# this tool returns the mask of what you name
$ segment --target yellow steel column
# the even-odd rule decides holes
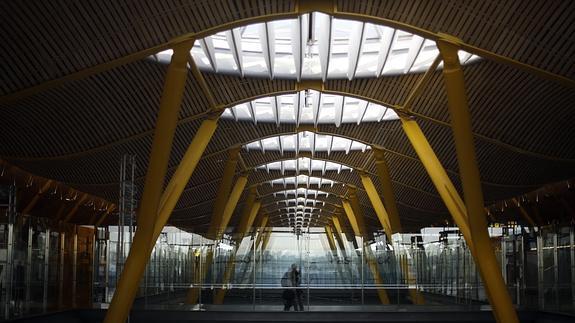
[[[362,243],[362,249],[366,257],[367,263],[369,268],[372,273],[374,280],[377,285],[383,285],[384,281],[382,280],[376,263],[372,255],[365,246],[365,243]],[[348,201],[342,201],[343,207],[351,225],[355,235],[363,237],[359,228],[358,222],[352,207]],[[386,291],[382,288],[378,288],[377,290],[380,300],[382,304],[390,304],[390,302]]]
[[[362,234],[352,208],[351,204],[347,201],[342,201],[342,205],[347,216],[355,236],[362,236]]]
[[[253,218],[251,217],[254,210],[254,205],[256,202],[257,195],[257,191],[255,187],[251,187],[245,202],[239,224],[237,225],[236,232],[234,239],[237,245],[241,242],[247,232],[252,226],[258,211],[261,206],[261,202],[258,201],[259,205],[257,207],[255,214],[253,214]]]
[[[363,236],[367,234],[366,229],[365,222],[362,209],[357,196],[357,188],[353,187],[352,187],[350,188],[349,189],[349,202],[351,206],[357,222],[358,227],[360,231],[360,236],[365,237]]]
[[[161,197],[158,214],[154,226],[154,236],[151,242],[150,248],[153,248],[163,228],[167,222],[179,199],[185,188],[214,133],[217,127],[217,119],[208,118],[204,120],[194,136],[171,179]]]
[[[228,261],[224,275],[222,280],[222,284],[224,285],[228,284],[232,274],[234,272],[236,255],[240,244],[247,232],[251,227],[256,216],[261,206],[261,201],[256,201],[251,203],[248,201],[244,210],[242,217],[238,226],[237,234],[234,238],[236,245],[236,249]],[[214,297],[214,304],[222,304],[227,290],[224,288],[220,288],[216,293]],[[255,188],[254,193],[250,192],[249,200],[252,196],[255,200]]]
[[[174,135],[179,115],[181,103],[187,77],[187,63],[192,42],[188,42],[184,45],[175,48],[167,72],[153,139],[145,182],[137,217],[138,225],[131,248],[111,303],[106,315],[104,322],[109,323],[118,323],[125,322],[133,302],[141,278],[150,255],[149,247],[153,238],[155,222],[171,150]]]
[[[401,223],[393,189],[391,177],[387,163],[385,159],[385,155],[383,151],[374,147],[373,152],[375,159],[375,163],[378,176],[382,185],[383,191],[382,193],[384,198],[384,205],[389,217],[389,221],[392,229],[392,234],[398,232],[402,231]]]
[[[438,158],[415,120],[402,116],[400,117],[404,131],[421,161],[443,201],[463,235],[468,245],[473,249],[473,243],[467,219],[467,214],[465,206],[459,195]]]
[[[271,237],[272,232],[272,228],[268,227],[267,227],[263,230],[265,230],[265,235],[263,238],[261,250],[263,251],[266,250],[268,244]]]
[[[476,263],[480,270],[484,283],[488,286],[491,305],[498,321],[507,323],[518,322],[518,318],[511,299],[502,276],[500,268],[492,248],[487,226],[480,176],[475,154],[474,139],[472,132],[471,118],[468,107],[463,71],[460,66],[457,43],[452,40],[440,39],[437,44],[444,61],[443,73],[447,96],[460,174],[468,217],[468,221],[475,247]]]
[[[237,148],[233,148],[229,150],[229,156],[225,166],[221,181],[219,186],[214,204],[213,211],[212,219],[208,232],[214,232],[216,233],[226,229],[218,220],[222,218],[221,215],[225,206],[225,202],[228,198],[232,186],[238,160],[240,149],[239,147]]]
[[[229,196],[229,198],[222,212],[222,216],[220,224],[222,228],[227,228],[229,222],[232,216],[238,202],[243,192],[248,179],[247,175],[242,175],[238,177]],[[218,231],[214,238],[219,241],[222,238],[224,229]]]
[[[390,223],[389,214],[383,204],[379,196],[373,183],[369,177],[364,174],[360,174],[362,182],[367,193],[369,197],[373,207],[384,229],[389,242],[392,242],[392,233],[401,231],[400,230],[394,229],[393,225]],[[410,288],[409,291],[411,297],[414,304],[423,304],[423,298],[417,290]],[[410,268],[406,267],[402,267],[402,271],[409,283],[410,277],[408,270]]]
[[[254,245],[254,248],[257,249],[260,243],[263,239],[264,230],[269,220],[269,216],[268,215],[264,215],[261,220],[259,225],[258,230],[260,232],[257,236],[256,241]]]
[[[376,214],[379,220],[385,231],[388,241],[391,242],[392,238],[393,231],[390,221],[388,213],[385,208],[381,200],[373,183],[369,177],[364,174],[360,174],[361,180],[368,196],[370,200]]]
[[[326,224],[325,229],[325,233],[331,250],[334,256],[337,256],[337,249],[332,230],[330,226]]]
[[[247,182],[247,176],[242,174],[236,181],[222,212],[220,220],[216,219],[212,219],[212,221],[218,221],[224,229],[227,225],[233,213]],[[190,288],[187,297],[187,304],[195,304],[198,300],[201,287]],[[208,253],[207,261],[206,262],[202,269],[201,275],[198,282],[202,283],[209,268],[210,268],[213,257],[213,247]],[[214,240],[214,244],[223,237],[223,229],[220,230],[214,226],[210,229],[215,230],[207,233],[208,237]]]
[[[343,231],[340,223],[338,217],[334,215],[332,218],[332,221],[337,233],[336,235],[336,239],[344,255],[346,254],[346,247],[344,242],[343,241]]]
[[[28,215],[40,199],[40,198],[49,188],[53,182],[52,180],[47,180],[44,184],[34,196],[27,206],[22,210],[21,214],[26,215]]]

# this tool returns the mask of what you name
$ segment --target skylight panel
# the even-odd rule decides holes
[[[272,162],[255,167],[258,170],[275,171],[279,170],[288,171],[309,172],[310,170],[313,172],[319,172],[323,173],[326,171],[337,171],[338,173],[342,171],[352,171],[352,168],[338,163],[321,160],[316,160],[305,157],[301,157],[297,159],[278,161]]]
[[[297,18],[257,23],[221,32],[196,41],[191,51],[192,56],[199,68],[204,71],[244,76],[290,79],[352,79],[358,77],[379,77],[383,75],[423,72],[430,66],[438,51],[435,42],[404,31],[381,25],[345,19],[335,18],[322,13],[315,12],[304,14]],[[464,64],[479,59],[466,52],[460,51],[460,61]],[[169,62],[172,52],[164,51],[153,56],[160,62]]]
[[[256,150],[264,152],[271,151],[284,153],[285,152],[311,152],[313,156],[317,152],[343,152],[348,153],[351,151],[364,151],[371,148],[365,144],[341,137],[324,134],[316,134],[312,132],[304,131],[297,134],[276,136],[257,140],[244,145],[244,149],[248,151],[252,151]]]

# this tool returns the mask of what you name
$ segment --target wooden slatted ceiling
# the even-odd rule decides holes
[[[0,82],[0,94],[10,93],[149,48],[160,45],[180,35],[203,30],[240,19],[275,13],[284,13],[293,10],[296,1],[274,0],[270,1],[186,0],[169,2],[150,0],[129,0],[117,2],[99,1],[86,1],[62,2],[35,0],[29,1],[7,0],[0,3],[0,12],[4,13],[0,30],[0,41],[4,45],[1,52],[1,74],[9,76]],[[481,0],[461,2],[453,1],[416,0],[404,1],[354,1],[338,0],[338,11],[365,14],[395,20],[433,31],[451,34],[461,38],[468,43],[573,78],[575,74],[575,47],[571,35],[575,33],[575,25],[571,23],[575,14],[575,4],[571,1],[513,1]]]
[[[118,162],[124,153],[138,154],[138,185],[142,185],[155,117],[162,89],[165,67],[152,61],[142,60],[60,86],[16,102],[0,106],[0,155],[37,174],[56,179],[111,200],[116,199]],[[0,25],[0,41],[8,45],[0,49],[0,72],[5,75],[0,82],[0,93],[9,93],[164,42],[174,36],[244,17],[293,9],[291,1],[225,1],[168,3],[146,2],[137,7],[130,1],[114,4],[76,2],[61,10],[62,3],[3,1],[0,12],[14,13]],[[477,153],[487,200],[492,201],[531,190],[538,185],[574,176],[575,134],[574,92],[512,68],[482,60],[464,68],[476,138]],[[545,4],[529,1],[485,1],[469,3],[426,1],[373,1],[369,2],[340,2],[341,11],[373,14],[456,35],[467,42],[570,77],[574,75],[572,25],[563,23],[573,16],[574,4],[565,2]],[[422,226],[442,218],[446,213],[429,180],[397,121],[379,124],[344,125],[340,127],[321,125],[318,130],[382,146],[397,153],[387,153],[403,219],[417,222],[419,213]],[[214,199],[227,147],[272,135],[293,133],[295,127],[220,121],[220,126],[178,206],[184,209],[177,216],[195,219],[212,205],[185,208],[201,199]],[[401,104],[421,75],[404,75],[377,79],[337,80],[326,82],[326,89],[352,93],[395,104]],[[205,77],[219,104],[227,104],[272,92],[290,92],[296,87],[293,81],[250,79],[205,73]],[[170,176],[209,107],[195,80],[189,77],[170,163]],[[457,166],[450,128],[420,117],[419,123],[458,188]],[[448,123],[447,104],[441,74],[437,72],[414,106],[415,113]],[[278,154],[243,153],[243,158],[252,166],[276,159]],[[364,157],[353,154],[333,154],[330,158],[358,167],[363,166]],[[358,184],[357,174],[340,174],[341,178]],[[26,17],[38,18],[25,25],[9,22]],[[257,178],[274,178],[273,174],[258,172]],[[367,170],[375,174],[374,164],[370,161]],[[360,192],[360,198],[366,203],[367,197]],[[543,17],[554,18],[543,22]],[[72,11],[79,15],[71,18]]]

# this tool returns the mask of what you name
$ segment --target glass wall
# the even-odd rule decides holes
[[[343,234],[331,242],[323,228],[313,228],[296,236],[289,228],[267,228],[256,230],[239,241],[232,234],[219,241],[208,239],[205,234],[187,233],[174,228],[166,228],[155,247],[136,301],[136,306],[218,310],[221,305],[247,306],[253,309],[281,309],[285,304],[286,290],[293,290],[300,297],[305,310],[323,306],[377,306],[384,304],[407,307],[412,305],[476,307],[488,303],[484,287],[470,251],[456,228],[427,228],[416,234],[395,234],[392,241],[388,241],[383,233],[377,233],[370,242]],[[517,307],[572,312],[575,286],[573,276],[574,258],[573,227],[532,229],[511,225],[491,228],[492,245],[498,258],[510,294]],[[286,273],[291,271],[292,265],[297,267],[301,274],[298,286],[283,284]],[[111,299],[114,279],[109,279],[107,302]],[[115,255],[102,249],[95,255],[109,255],[113,262]],[[112,278],[116,273],[112,265],[107,275]],[[109,228],[110,245],[116,243]],[[105,278],[104,271],[99,271],[99,279]]]
[[[469,250],[456,228],[427,228],[416,234],[396,234],[390,242],[381,231],[370,241],[334,232],[331,239],[322,228],[314,228],[297,235],[288,228],[263,228],[255,230],[243,238],[228,233],[216,242],[205,234],[185,232],[174,227],[166,227],[154,248],[136,299],[135,308],[199,309],[220,310],[230,306],[259,310],[282,310],[289,295],[295,295],[289,305],[295,305],[300,299],[305,311],[328,306],[346,307],[351,310],[388,304],[395,306],[458,306],[466,308],[487,303],[484,287]],[[118,256],[118,227],[101,228],[56,224],[44,218],[23,217],[17,214],[11,218],[4,210],[0,215],[0,313],[4,319],[74,307],[106,307],[114,292],[119,271],[129,251],[129,241],[124,242],[124,257]],[[515,304],[521,308],[568,312],[575,312],[575,248],[573,227],[547,227],[534,230],[512,225],[507,227],[491,228],[492,245],[498,257],[506,284]],[[292,264],[301,274],[296,282],[291,281]]]

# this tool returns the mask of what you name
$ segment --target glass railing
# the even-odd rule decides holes
[[[436,228],[416,234],[394,235],[392,242],[387,241],[381,232],[369,241],[343,234],[330,241],[323,228],[311,229],[298,235],[286,228],[267,228],[253,230],[244,237],[228,232],[219,240],[210,239],[210,234],[187,232],[171,227],[165,228],[154,247],[133,308],[197,309],[216,310],[236,309],[251,310],[282,310],[286,304],[295,306],[300,300],[305,310],[332,307],[352,310],[368,307],[376,310],[410,306],[424,306],[439,310],[455,306],[463,309],[488,306],[485,290],[467,245],[454,228]],[[98,228],[55,223],[45,218],[24,217],[18,214],[10,220],[3,210],[0,219],[0,315],[5,319],[71,308],[105,308],[112,299],[119,274],[130,249],[130,238],[119,241],[118,227]],[[572,227],[547,227],[535,230],[513,226],[493,230],[492,244],[499,260],[509,293],[518,308],[575,313],[575,254],[574,231]],[[285,283],[294,263],[300,273],[297,283]]]

